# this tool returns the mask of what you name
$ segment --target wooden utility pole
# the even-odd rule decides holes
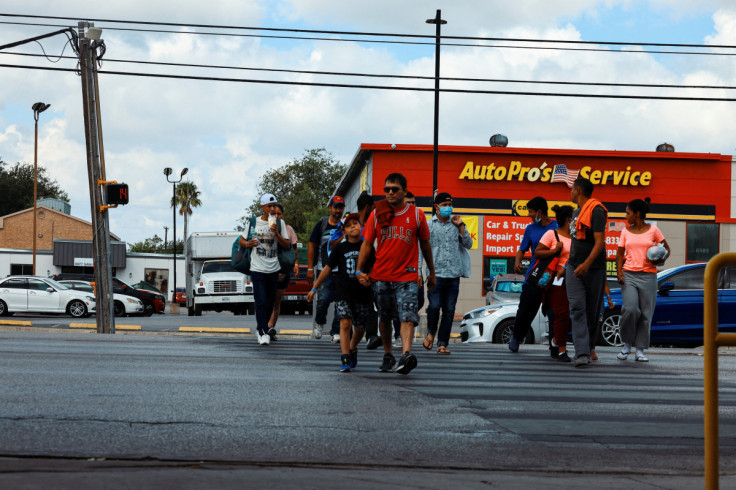
[[[87,36],[87,30],[95,25],[81,20],[78,24],[79,34],[79,58],[82,88],[87,156],[87,161],[91,203],[91,218],[93,229],[93,247],[96,290],[97,326],[97,333],[115,334],[115,328],[113,311],[112,276],[110,264],[110,246],[108,213],[103,201],[102,187],[105,181],[105,173],[101,163],[101,134],[98,109],[99,105],[96,68],[96,54],[91,41]]]

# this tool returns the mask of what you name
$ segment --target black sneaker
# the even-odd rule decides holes
[[[563,362],[571,362],[571,360],[566,351],[561,353],[560,353],[557,358],[558,361]]]
[[[340,372],[350,372],[351,370],[350,356],[342,353],[341,357],[341,361]]]
[[[369,350],[374,350],[383,345],[383,342],[381,337],[377,336],[374,336],[369,339],[368,338],[366,349]]]
[[[558,346],[551,343],[550,343],[549,347],[550,355],[552,359],[558,359],[559,353],[559,348]]]
[[[349,355],[350,357],[350,368],[353,369],[357,366],[358,360],[358,351],[356,348],[355,350],[351,350]]]
[[[405,352],[400,359],[396,371],[400,374],[406,375],[413,369],[417,366],[417,360],[415,356],[409,352]]]
[[[272,327],[268,330],[268,333],[267,333],[270,338],[270,342],[274,342],[278,340],[276,335],[277,333],[276,329]]]
[[[384,372],[388,372],[392,371],[393,367],[396,363],[396,361],[393,355],[389,353],[385,353],[383,358],[383,362],[379,368],[379,371]]]

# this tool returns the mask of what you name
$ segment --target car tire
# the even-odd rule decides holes
[[[155,307],[153,303],[149,301],[143,301],[143,305],[144,309],[143,316],[148,317],[152,316],[155,311]]]
[[[75,318],[83,318],[88,315],[87,308],[83,301],[79,300],[72,300],[67,307],[67,313],[71,316]]]
[[[623,342],[621,338],[620,325],[622,316],[621,311],[619,308],[605,310],[600,329],[600,337],[599,341],[600,345],[618,347],[622,346]]]
[[[4,301],[0,300],[0,316],[8,316],[8,311],[6,303]]]
[[[493,337],[493,343],[508,344],[513,334],[515,321],[515,318],[509,318],[499,323],[494,332]],[[534,336],[530,329],[522,343],[531,344],[534,342]]]
[[[124,317],[126,316],[126,312],[125,307],[123,303],[115,300],[114,304],[114,308],[113,312],[115,317]]]

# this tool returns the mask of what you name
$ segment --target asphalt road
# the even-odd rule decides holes
[[[581,370],[549,359],[544,346],[523,346],[518,355],[499,345],[452,345],[452,356],[441,356],[416,347],[420,365],[407,376],[377,371],[382,353],[361,349],[358,369],[351,373],[338,373],[339,349],[327,341],[284,339],[269,346],[258,346],[253,336],[235,337],[119,334],[112,336],[61,330],[54,332],[0,332],[0,486],[6,488],[68,487],[83,488],[179,487],[372,488],[379,486],[410,488],[518,488],[562,486],[566,488],[695,488],[703,485],[702,359],[697,350],[651,349],[649,364],[617,361],[613,349],[600,348],[601,361]],[[730,350],[721,355],[721,488],[736,488],[736,358]]]

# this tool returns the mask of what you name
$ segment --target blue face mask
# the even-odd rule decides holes
[[[440,216],[444,218],[449,218],[452,214],[453,210],[453,206],[444,206],[439,208]]]
[[[535,216],[536,217],[534,219],[535,223],[539,224],[541,222],[542,218],[541,216]]]

